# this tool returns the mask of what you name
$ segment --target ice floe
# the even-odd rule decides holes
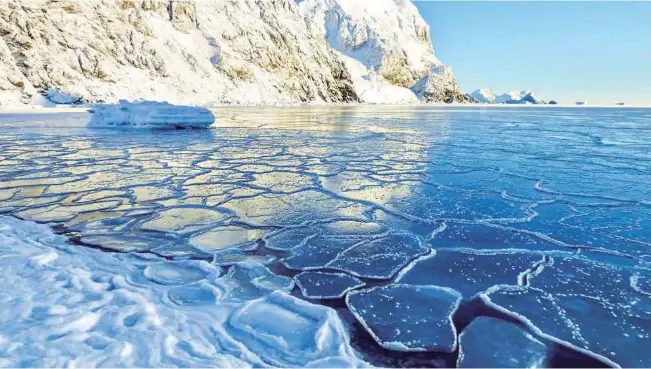
[[[398,284],[354,291],[347,294],[346,301],[349,309],[379,345],[387,349],[399,351],[430,351],[453,352],[457,347],[457,332],[452,320],[452,316],[459,306],[462,296],[457,292],[448,288],[433,286],[414,286]]]
[[[627,367],[651,365],[651,357],[646,350],[651,344],[651,296],[640,292],[631,285],[631,280],[636,274],[627,267],[601,263],[582,257],[570,257],[554,256],[539,274],[532,278],[529,287],[506,287],[495,290],[482,297],[488,304],[514,316],[529,325],[531,329],[554,340],[574,347],[596,356],[609,363],[615,363]]]
[[[163,232],[184,233],[191,232],[205,228],[209,226],[223,221],[229,218],[229,215],[218,211],[198,207],[186,206],[188,207],[171,208],[159,213],[141,225],[140,228],[144,230]]]
[[[545,367],[548,349],[545,345],[525,331],[510,323],[490,317],[478,317],[470,325],[463,330],[459,337],[459,353],[457,361],[457,367],[462,368],[536,368]]]
[[[526,274],[534,272],[535,266],[543,261],[543,256],[535,253],[513,251],[493,252],[482,252],[470,249],[444,249],[433,252],[429,255],[418,260],[402,270],[396,279],[396,283],[415,285],[435,285],[447,287],[457,290],[468,300],[485,291],[495,286],[502,285],[510,285],[517,286],[525,283]]]
[[[415,236],[406,234],[390,234],[374,237],[342,237],[321,235],[311,236],[291,249],[291,254],[282,260],[283,264],[292,269],[309,270],[328,268],[345,272],[358,277],[377,279],[389,279],[411,260],[426,253],[430,249]]]
[[[225,226],[212,229],[204,233],[198,235],[190,239],[190,244],[193,246],[205,251],[218,251],[226,249],[233,249],[237,248],[251,251],[257,248],[256,241],[260,239],[264,235],[264,231],[257,229],[253,229],[236,226]]]
[[[324,359],[324,352],[330,353],[330,357],[338,357],[344,360],[337,365],[355,366],[354,354],[350,347],[340,340],[348,336],[334,310],[321,307],[290,297],[283,293],[276,291],[261,299],[250,301],[233,313],[228,320],[228,326],[232,327],[231,334],[246,344],[250,350],[264,354],[265,362],[273,366],[301,366],[308,362]]]
[[[237,264],[231,267],[225,276],[214,282],[225,289],[225,293],[229,299],[238,301],[254,299],[265,295],[273,291],[281,291],[290,292],[294,287],[294,282],[291,278],[274,274],[267,267],[252,261]]]
[[[228,266],[241,263],[249,263],[267,265],[272,263],[276,261],[276,257],[269,255],[257,255],[244,251],[240,249],[234,249],[214,253],[213,264],[217,266]]]
[[[215,117],[209,109],[199,107],[175,105],[165,102],[143,101],[129,102],[125,100],[120,100],[119,104],[101,104],[93,105],[90,111],[92,115],[89,124],[90,127],[124,127],[147,128],[206,128],[215,122]]]
[[[54,234],[47,226],[0,216],[0,269],[4,271],[0,275],[0,366],[13,367],[171,367],[364,366],[348,343],[349,339],[342,323],[334,310],[300,300],[276,289],[288,290],[293,284],[289,278],[275,276],[261,267],[252,265],[218,278],[218,268],[204,262],[168,262],[152,255],[111,253],[69,244],[66,238]],[[242,294],[240,284],[246,281],[255,284],[256,293]],[[238,289],[237,299],[228,298],[235,293],[228,288]]]
[[[307,272],[303,272],[295,276],[294,278],[302,293],[306,297],[312,299],[335,299],[343,297],[346,293],[354,289],[364,286],[364,282],[357,278],[344,273]]]
[[[180,285],[187,284],[205,279],[209,276],[219,277],[222,274],[220,268],[215,267],[203,261],[182,261],[170,262],[166,261],[147,266],[144,271],[144,275],[153,282],[165,285]]]

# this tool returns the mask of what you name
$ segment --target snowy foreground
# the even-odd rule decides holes
[[[215,122],[215,117],[209,109],[201,107],[173,105],[166,102],[159,102],[143,101],[129,102],[125,100],[121,100],[118,104],[102,104],[94,105],[90,111],[92,115],[89,124],[90,127],[111,127],[160,128],[206,128]]]
[[[87,126],[88,113],[42,114],[0,114],[0,214],[0,280],[0,366],[365,366],[554,367],[651,366],[651,204],[650,109],[450,106],[444,107],[349,106],[341,107],[215,109],[216,122],[206,130],[149,130],[96,129]],[[72,238],[54,236],[46,224]]]
[[[5,367],[111,367],[216,366],[220,367],[277,366],[308,366],[347,367],[361,365],[348,343],[348,336],[334,310],[300,300],[287,294],[293,287],[292,279],[275,276],[260,264],[245,264],[232,268],[227,275],[222,269],[203,261],[169,261],[147,254],[115,254],[68,244],[65,237],[54,235],[49,227],[0,215],[0,271],[0,366]],[[253,280],[243,279],[246,275],[256,275]]]

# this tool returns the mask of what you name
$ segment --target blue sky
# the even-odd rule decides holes
[[[466,93],[485,86],[496,93],[529,88],[540,97],[570,103],[579,100],[586,100],[590,103],[608,104],[618,101],[634,104],[651,105],[651,2],[435,2],[414,0],[423,17],[429,23],[436,54],[445,63],[451,67]]]

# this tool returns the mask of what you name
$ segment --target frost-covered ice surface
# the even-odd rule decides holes
[[[457,366],[461,368],[482,368],[486,367],[495,368],[533,368],[544,367],[548,349],[545,345],[526,332],[514,325],[498,319],[486,317],[481,317],[474,320],[463,332],[459,337],[459,354]]]
[[[646,109],[424,107],[230,108],[215,110],[216,122],[207,130],[102,130],[86,127],[88,113],[34,114],[0,114],[0,209],[4,214],[29,221],[48,223],[75,243],[38,246],[38,261],[29,261],[31,246],[0,254],[0,262],[37,269],[23,274],[2,268],[3,289],[33,291],[31,295],[3,294],[3,309],[10,323],[0,325],[3,365],[64,365],[74,358],[86,366],[235,365],[357,365],[352,348],[361,359],[380,365],[456,364],[460,354],[456,339],[466,331],[483,335],[472,320],[484,315],[505,321],[549,347],[544,362],[564,366],[594,358],[613,365],[648,366],[651,260],[651,111]],[[154,324],[150,304],[161,324],[153,328],[152,355],[142,353],[140,324]],[[20,324],[34,323],[31,311],[38,301],[37,315],[52,323],[17,335]],[[526,346],[506,342],[499,350],[515,358],[529,358]],[[255,312],[269,310],[287,325],[267,326]],[[462,350],[467,358],[487,355],[470,343]],[[90,315],[65,315],[68,300]],[[390,310],[377,302],[390,300],[411,308]],[[413,360],[440,353],[443,362]],[[54,296],[36,300],[49,285]],[[150,305],[122,303],[123,299],[140,299]],[[121,337],[130,337],[132,348],[120,346]],[[318,304],[336,306],[338,315]],[[57,268],[53,278],[42,268]],[[30,243],[23,234],[11,239]],[[103,335],[114,324],[115,336]]]
[[[545,261],[541,255],[528,252],[501,252],[497,253],[491,252],[480,253],[473,250],[450,250],[442,249],[434,252],[429,256],[412,264],[412,266],[404,269],[396,280],[397,283],[416,285],[437,285],[452,288],[461,293],[465,299],[470,299],[494,286],[501,285],[515,285],[523,284],[527,274],[533,273],[538,265]]]
[[[109,127],[113,126],[145,128],[206,128],[216,121],[210,109],[199,107],[175,105],[164,102],[143,101],[131,102],[124,100],[120,100],[119,104],[102,104],[94,105],[91,111],[91,118],[89,124],[92,127]]]
[[[633,271],[615,266],[599,263],[580,257],[553,257],[540,274],[533,278],[528,288],[500,288],[484,297],[489,304],[497,306],[523,320],[536,331],[608,359],[625,367],[641,367],[649,365],[651,359],[645,348],[651,346],[651,296],[641,293],[632,286]]]
[[[346,299],[347,306],[355,316],[381,346],[388,349],[399,351],[434,351],[451,352],[456,349],[457,341],[457,333],[451,317],[458,307],[462,296],[454,290],[435,286],[417,286],[397,284],[393,285],[351,292]]]
[[[295,278],[296,282],[301,290],[303,296],[313,299],[330,299],[341,298],[348,292],[359,287],[363,287],[365,283],[356,277],[343,273],[335,273],[313,272],[308,271],[298,274]]]

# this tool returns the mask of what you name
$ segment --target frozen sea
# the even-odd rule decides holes
[[[88,113],[0,113],[0,367],[164,367],[285,367],[292,366],[335,367],[395,366],[416,367],[651,366],[651,169],[651,109],[575,107],[362,107],[266,108],[215,108],[216,123],[208,130],[136,130],[87,127]]]

